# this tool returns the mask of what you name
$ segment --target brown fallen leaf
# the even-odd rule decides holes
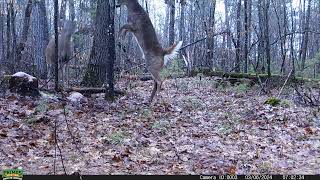
[[[117,162],[121,162],[122,160],[121,156],[117,155],[114,155],[112,159],[113,161]]]
[[[313,134],[313,130],[309,127],[307,127],[304,129],[306,134],[311,135]]]
[[[0,138],[7,138],[8,137],[7,133],[3,132],[0,132]]]
[[[230,174],[235,175],[237,170],[236,166],[231,166],[231,168],[230,166],[228,170],[227,168],[227,172]]]

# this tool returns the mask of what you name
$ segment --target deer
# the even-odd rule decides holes
[[[172,60],[177,56],[183,42],[179,41],[168,48],[163,48],[158,40],[155,29],[151,21],[149,16],[137,0],[118,0],[116,7],[120,7],[123,5],[127,7],[128,14],[127,19],[127,23],[121,27],[119,31],[119,35],[120,39],[126,38],[125,37],[128,32],[132,32],[142,54],[142,58],[145,62],[146,68],[152,76],[154,82],[154,86],[147,104],[151,105],[152,101],[160,92],[163,81],[160,76],[161,70]]]
[[[63,26],[59,34],[58,39],[58,54],[59,68],[57,69],[62,70],[60,74],[62,78],[61,78],[63,83],[65,83],[65,78],[68,82],[68,62],[71,60],[73,52],[73,47],[71,39],[72,35],[75,33],[76,29],[76,23],[68,20],[64,20],[66,21],[63,21]],[[52,73],[54,69],[56,63],[55,54],[55,39],[56,38],[52,37],[49,42],[46,48],[45,53],[46,60],[48,71],[48,79],[51,79]]]

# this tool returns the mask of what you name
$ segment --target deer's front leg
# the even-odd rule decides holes
[[[133,32],[136,30],[134,27],[132,23],[129,23],[124,25],[120,28],[119,32],[119,36],[123,38],[125,37],[128,31]]]

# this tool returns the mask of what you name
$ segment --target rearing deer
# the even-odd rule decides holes
[[[61,70],[61,73],[62,81],[65,82],[65,78],[68,80],[68,79],[69,78],[64,76],[68,76],[68,72],[67,66],[72,56],[73,52],[71,38],[76,29],[76,25],[75,22],[69,21],[64,21],[62,30],[61,31],[58,37],[58,50],[59,70]],[[45,53],[48,70],[48,78],[51,78],[52,72],[55,66],[56,61],[55,60],[55,49],[54,51],[55,45],[55,39],[56,38],[52,37],[49,42],[46,49]]]
[[[117,8],[124,4],[128,10],[127,24],[121,27],[119,32],[120,36],[124,37],[128,31],[133,33],[143,54],[143,58],[146,62],[146,66],[147,70],[151,73],[154,80],[154,87],[151,94],[149,101],[150,105],[152,103],[153,99],[159,92],[163,81],[160,77],[160,72],[167,63],[174,58],[175,58],[178,52],[182,45],[182,41],[166,49],[163,49],[157,38],[155,30],[150,19],[148,15],[138,2],[138,0],[118,0]]]

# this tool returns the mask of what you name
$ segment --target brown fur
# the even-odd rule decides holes
[[[75,30],[75,23],[70,21],[65,21],[62,29],[58,37],[58,49],[59,55],[58,53],[59,65],[59,70],[62,69],[61,74],[62,79],[63,83],[65,78],[67,79],[69,78],[64,76],[68,76],[68,73],[66,73],[68,63],[72,56],[72,46],[71,37]],[[55,45],[55,39],[56,38],[52,37],[49,42],[48,44],[45,52],[46,60],[48,67],[48,77],[50,78],[52,74],[52,72],[56,62],[55,57],[55,49],[54,51]]]
[[[124,37],[128,31],[133,33],[137,39],[138,43],[141,48],[145,58],[146,64],[148,71],[152,74],[154,81],[154,87],[150,96],[149,103],[153,102],[153,98],[159,93],[163,81],[160,77],[159,72],[163,69],[164,65],[164,56],[171,53],[177,45],[173,45],[167,49],[163,49],[157,38],[155,30],[150,19],[148,15],[138,2],[137,0],[118,0],[119,6],[124,5],[127,7],[128,11],[127,24],[126,24],[120,28],[120,35]]]

